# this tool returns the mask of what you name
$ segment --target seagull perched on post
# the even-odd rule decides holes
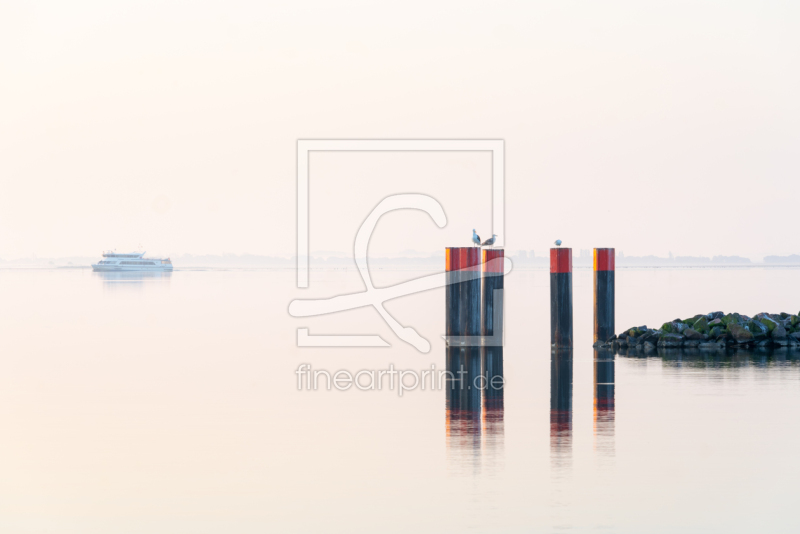
[[[493,246],[496,240],[496,234],[493,234],[492,237],[486,240],[482,243],[481,242],[481,246]]]
[[[559,239],[558,239],[553,243],[558,247],[560,247],[562,243],[563,242]]]
[[[481,244],[480,236],[476,233],[475,229],[473,229],[473,233],[472,240],[474,244],[480,246]]]

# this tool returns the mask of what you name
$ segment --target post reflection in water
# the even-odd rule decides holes
[[[567,470],[571,467],[572,453],[572,395],[573,373],[573,349],[554,349],[551,353],[550,411],[550,437],[551,465],[556,473]]]
[[[474,474],[481,472],[484,467],[495,469],[502,456],[504,429],[504,406],[503,347],[447,347],[446,352],[446,434],[448,455],[457,470]]]
[[[603,349],[594,349],[594,447],[602,456],[613,457],[615,453],[615,355],[613,350]]]
[[[505,381],[503,371],[503,346],[483,347],[483,373],[486,378],[483,394],[484,445],[486,464],[496,468],[503,458],[504,436],[504,393]]]

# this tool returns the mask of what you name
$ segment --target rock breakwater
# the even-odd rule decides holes
[[[645,351],[660,348],[689,348],[710,349],[772,347],[800,347],[800,314],[796,315],[785,313],[774,314],[760,313],[752,317],[737,313],[726,313],[719,311],[706,314],[700,314],[688,319],[677,319],[664,323],[659,329],[652,329],[645,326],[633,327],[603,342],[598,341],[593,346],[603,348],[640,348]]]

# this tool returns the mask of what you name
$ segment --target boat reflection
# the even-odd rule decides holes
[[[550,438],[551,466],[556,474],[568,471],[572,462],[572,415],[573,355],[572,348],[551,351],[550,411]]]
[[[106,272],[97,272],[92,272],[92,276],[102,281],[104,291],[111,292],[137,292],[142,291],[146,288],[164,288],[168,287],[172,276],[172,272],[138,272],[134,271]]]
[[[491,471],[497,469],[502,459],[504,432],[504,400],[503,347],[447,347],[446,352],[446,435],[448,456],[455,470],[471,474],[479,474],[485,467]]]
[[[604,457],[613,457],[615,452],[615,355],[612,349],[594,349],[594,448]]]

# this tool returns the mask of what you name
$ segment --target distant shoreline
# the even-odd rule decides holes
[[[616,270],[732,270],[755,269],[800,269],[800,264],[763,264],[755,263],[748,265],[628,265],[616,265]],[[181,265],[175,261],[175,271],[220,270],[271,270],[294,271],[296,266],[280,265],[202,264]],[[29,270],[90,270],[92,265],[51,265],[19,263],[0,265],[0,271]],[[418,271],[431,272],[444,271],[443,266],[437,266],[429,264],[384,264],[382,265],[370,265],[371,271]],[[319,272],[326,271],[359,271],[355,265],[321,266],[310,265],[310,270]],[[536,271],[549,272],[549,266],[535,266],[514,264],[513,271]],[[573,271],[593,271],[593,267],[589,265],[573,265]]]
[[[776,256],[766,256],[762,262],[754,262],[741,256],[685,257],[664,258],[656,256],[626,256],[620,251],[615,260],[617,269],[722,269],[785,268],[800,267],[800,255]],[[296,269],[296,257],[283,257],[227,254],[223,255],[197,255],[186,254],[172,258],[175,269],[206,268]],[[444,254],[440,255],[403,257],[373,257],[368,260],[371,269],[444,270]],[[96,258],[75,256],[59,258],[23,258],[12,260],[0,260],[0,269],[29,268],[87,268],[96,262]],[[308,259],[311,270],[342,269],[356,269],[353,257],[337,256],[313,256]],[[514,270],[549,270],[549,257],[508,254],[508,258],[512,261]],[[573,257],[573,269],[578,270],[591,270],[593,266],[591,251],[581,250],[578,256]]]

